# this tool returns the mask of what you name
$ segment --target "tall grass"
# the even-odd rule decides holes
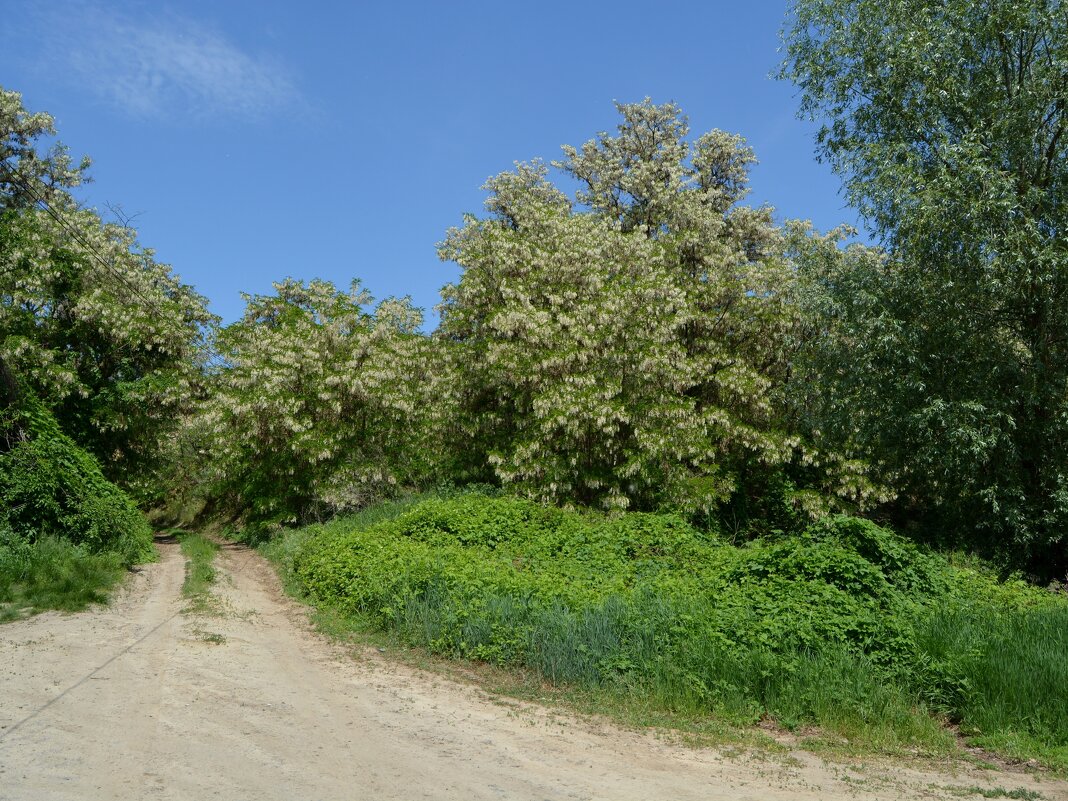
[[[688,637],[681,641],[671,639],[671,621],[678,618],[665,607],[636,606],[623,597],[610,597],[598,606],[575,611],[560,603],[545,607],[511,596],[487,596],[475,610],[464,610],[449,602],[443,585],[434,583],[422,593],[404,598],[391,607],[386,627],[398,633],[405,642],[459,658],[475,658],[532,669],[554,684],[640,696],[655,707],[691,717],[711,712],[734,724],[750,724],[769,717],[788,729],[815,724],[842,738],[886,749],[920,746],[932,753],[945,753],[953,740],[921,700],[865,657],[833,644],[823,649],[779,653],[770,648],[733,649],[709,637]]]
[[[109,592],[125,573],[123,557],[113,552],[93,553],[86,548],[58,538],[45,537],[32,544],[0,530],[0,622],[18,619],[34,612],[49,609],[71,612],[82,610],[91,604],[106,602]]]
[[[928,686],[917,688],[937,697],[942,706],[975,742],[1022,758],[1038,753],[1044,760],[1068,767],[1068,604],[1027,609],[1002,609],[986,606],[935,612],[918,630],[919,645],[933,668]]]

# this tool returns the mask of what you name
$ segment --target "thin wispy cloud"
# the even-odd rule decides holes
[[[62,70],[64,76],[131,115],[144,118],[197,116],[257,117],[296,104],[300,98],[290,73],[277,60],[248,52],[225,36],[192,19],[172,13],[150,13],[134,17],[94,4],[80,4],[49,12],[45,35],[55,46],[49,50],[59,58],[52,64]]]

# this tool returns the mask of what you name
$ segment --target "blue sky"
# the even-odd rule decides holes
[[[3,16],[0,85],[22,92],[27,107],[54,115],[61,139],[75,154],[92,156],[94,182],[80,194],[90,206],[120,206],[134,221],[143,243],[211,300],[212,310],[230,322],[242,313],[241,291],[265,294],[280,277],[325,278],[343,286],[357,276],[376,297],[407,294],[428,311],[430,328],[440,285],[457,277],[458,267],[437,261],[435,245],[465,212],[482,212],[484,180],[520,160],[557,158],[561,144],[579,144],[617,123],[613,101],[672,100],[684,107],[695,135],[715,127],[745,135],[759,158],[749,202],[775,205],[780,217],[811,219],[820,230],[857,219],[839,194],[839,180],[813,158],[813,125],[795,120],[795,89],[768,77],[778,63],[778,32],[786,11],[786,2],[553,2],[347,3],[220,0],[161,2],[35,0],[12,5]]]

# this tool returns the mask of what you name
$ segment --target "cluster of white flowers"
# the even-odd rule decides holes
[[[430,339],[417,333],[422,317],[408,299],[386,299],[370,312],[371,297],[355,281],[346,292],[325,281],[301,282],[289,279],[274,285],[276,295],[246,297],[247,307],[243,319],[221,331],[217,344],[225,366],[215,372],[192,434],[199,441],[215,491],[232,495],[235,502],[259,518],[286,519],[336,513],[392,492],[396,486],[423,481],[433,468],[431,422],[435,416],[435,401],[430,395],[436,385]]]
[[[223,362],[188,434],[216,489],[261,519],[287,520],[359,507],[402,486],[442,480],[497,480],[548,502],[648,509],[667,502],[707,509],[734,492],[737,465],[835,465],[834,489],[855,499],[874,496],[862,467],[804,445],[785,422],[784,399],[792,352],[805,331],[798,274],[790,255],[808,232],[799,226],[777,228],[770,209],[742,207],[752,154],[740,137],[714,131],[688,143],[688,128],[677,107],[645,103],[619,106],[624,119],[617,136],[602,135],[579,148],[567,148],[561,167],[582,186],[573,201],[550,182],[546,164],[523,164],[488,181],[487,220],[470,216],[440,244],[440,255],[464,268],[460,282],[442,289],[441,328],[429,337],[418,332],[423,318],[408,298],[373,303],[356,281],[345,291],[323,281],[277,283],[273,296],[248,296],[244,319],[222,331],[217,343]]]
[[[109,473],[133,483],[148,470],[187,402],[206,353],[205,334],[214,321],[204,300],[137,244],[135,232],[123,223],[106,223],[96,211],[80,207],[68,190],[82,182],[88,159],[75,164],[60,144],[40,153],[34,140],[55,134],[49,115],[26,113],[18,94],[0,89],[0,254],[0,361],[61,418],[61,425],[104,461]]]
[[[581,183],[574,203],[552,184],[543,164],[520,165],[488,182],[490,219],[467,218],[463,227],[450,231],[439,252],[465,269],[459,284],[444,292],[441,338],[453,347],[461,428],[467,446],[487,454],[496,477],[534,496],[557,502],[598,503],[614,509],[667,501],[710,504],[731,482],[693,482],[693,478],[723,473],[723,465],[740,458],[775,463],[792,458],[798,441],[782,430],[774,396],[786,369],[785,357],[800,321],[792,299],[797,275],[785,255],[785,238],[772,223],[770,210],[739,207],[753,155],[741,138],[715,131],[688,144],[686,123],[677,106],[646,103],[618,106],[623,118],[616,137],[603,134],[579,148],[564,147],[565,160],[555,164]]]

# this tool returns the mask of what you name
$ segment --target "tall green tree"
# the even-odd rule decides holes
[[[799,442],[783,424],[778,399],[789,368],[788,354],[800,322],[792,298],[796,283],[781,231],[772,222],[770,209],[742,206],[753,154],[741,138],[716,130],[690,140],[687,121],[676,105],[646,102],[617,105],[622,119],[615,134],[602,133],[580,147],[564,147],[564,159],[554,164],[580,185],[573,199],[551,182],[546,165],[524,164],[489,181],[488,218],[469,217],[441,246],[441,255],[464,268],[459,284],[446,289],[440,337],[450,342],[457,367],[458,405],[465,446],[492,476],[536,498],[617,508],[650,508],[666,502],[699,509],[716,506],[741,487],[745,469],[781,465],[794,457]]]
[[[69,188],[80,184],[89,165],[87,158],[75,166],[66,149],[57,144],[47,151],[39,151],[36,145],[38,139],[55,134],[53,119],[45,113],[31,113],[24,109],[20,94],[0,88],[0,248],[8,251],[12,237],[11,228],[21,211],[35,205],[40,197],[48,198],[54,195],[56,187]],[[0,408],[9,408],[17,402],[22,391],[14,369],[0,352]],[[8,266],[0,276],[9,278],[14,269]]]
[[[34,394],[54,414],[63,432],[97,456],[108,476],[149,493],[161,443],[175,428],[177,418],[195,392],[207,354],[206,337],[215,321],[204,299],[137,243],[136,232],[122,222],[105,222],[95,211],[81,207],[70,191],[85,179],[86,160],[75,164],[60,144],[45,151],[38,142],[56,133],[49,115],[27,113],[18,94],[0,89],[0,369],[6,404],[13,403],[18,386]]]
[[[842,176],[848,196],[886,249],[884,257],[824,260],[818,277],[826,290],[829,334],[821,343],[816,425],[849,451],[866,457],[901,490],[898,513],[1029,555],[1035,564],[1064,564],[1068,511],[1068,122],[1068,7],[1056,0],[796,0],[784,32],[786,55],[781,74],[799,86],[802,112],[819,121],[818,152]]]
[[[211,374],[210,391],[195,414],[186,420],[186,480],[193,478],[189,493],[205,493],[225,509],[255,523],[304,522],[359,508],[403,489],[420,486],[434,479],[439,451],[434,434],[449,405],[440,387],[449,373],[435,360],[429,338],[417,332],[423,317],[408,299],[387,298],[370,310],[371,296],[355,280],[346,291],[318,279],[306,283],[289,279],[274,284],[275,294],[247,296],[244,317],[222,330],[217,341],[222,363]]]

